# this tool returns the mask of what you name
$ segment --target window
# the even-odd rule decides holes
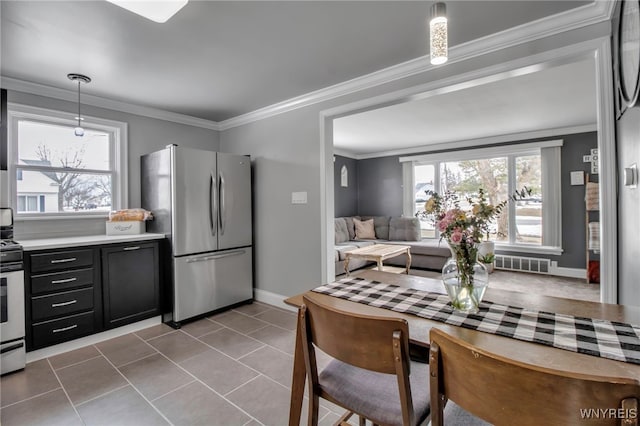
[[[124,207],[126,196],[126,148],[126,124],[104,120],[87,118],[83,125],[86,134],[82,137],[75,136],[73,115],[37,108],[13,105],[9,105],[9,171],[12,200],[18,218],[40,217],[98,216],[107,214],[110,210]]]
[[[496,204],[506,199],[517,190],[525,186],[531,190],[531,194],[517,202],[511,202],[493,224],[489,239],[504,246],[561,248],[560,217],[560,186],[559,173],[561,140],[543,142],[433,154],[401,158],[405,169],[412,171],[404,173],[405,184],[416,189],[411,208],[405,202],[405,213],[413,214],[424,209],[425,189],[431,189],[440,193],[450,190],[459,194],[462,208],[469,208],[463,203],[467,196],[477,195],[478,188],[484,188],[490,203]],[[422,238],[439,238],[430,221],[422,221]]]

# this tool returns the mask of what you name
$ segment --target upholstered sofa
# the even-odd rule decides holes
[[[388,244],[407,245],[411,247],[412,267],[425,269],[440,270],[451,254],[446,242],[442,242],[437,239],[428,239],[422,240],[419,219],[407,217],[369,216],[335,217],[335,274],[339,275],[344,273],[344,267],[345,253],[350,250],[375,244]],[[358,239],[356,235],[356,229],[353,218],[363,221],[374,219],[375,239]],[[406,256],[402,255],[386,260],[385,264],[401,266],[406,265]],[[351,259],[349,265],[350,270],[358,269],[372,262],[359,259]]]

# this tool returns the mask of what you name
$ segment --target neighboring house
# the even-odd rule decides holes
[[[26,172],[18,171],[17,182],[17,200],[18,212],[30,213],[35,212],[43,213],[58,212],[58,199],[59,187],[51,173],[45,172]],[[50,162],[46,160],[36,160],[20,159],[19,164],[36,165],[42,165],[51,166]]]

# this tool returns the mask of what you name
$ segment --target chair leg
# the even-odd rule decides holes
[[[319,398],[317,394],[313,394],[309,396],[309,405],[308,422],[308,426],[317,426],[318,424],[319,401]]]

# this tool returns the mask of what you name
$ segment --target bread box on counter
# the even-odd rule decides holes
[[[109,219],[106,223],[106,235],[127,235],[142,234],[146,232],[146,220],[152,219],[152,213],[143,209],[127,209],[111,212],[109,215]]]

